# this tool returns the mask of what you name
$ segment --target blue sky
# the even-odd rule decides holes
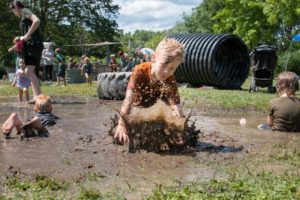
[[[164,30],[173,27],[176,23],[176,22],[181,20],[183,13],[190,14],[193,8],[199,5],[202,0],[114,0],[114,3],[118,4],[121,8],[119,11],[119,15],[117,19],[118,24],[120,29],[122,29],[126,32],[133,32],[138,29],[141,30],[151,30],[155,31]]]

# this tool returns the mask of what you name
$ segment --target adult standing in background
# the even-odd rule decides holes
[[[32,88],[33,94],[33,99],[28,103],[34,103],[36,98],[41,92],[39,81],[37,75],[39,71],[39,67],[43,48],[43,41],[41,35],[39,31],[40,20],[30,9],[25,6],[22,2],[14,0],[10,3],[10,8],[15,15],[20,18],[21,35],[20,39],[25,42],[24,51],[22,56],[24,60],[26,66],[25,73],[31,81]]]
[[[50,43],[47,48],[44,49],[42,53],[43,62],[45,66],[45,77],[46,81],[48,81],[51,85],[53,78],[52,80],[53,69],[55,54],[53,49],[53,45],[54,44]]]

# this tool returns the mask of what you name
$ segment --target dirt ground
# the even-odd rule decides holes
[[[4,174],[12,167],[17,168],[27,174],[41,174],[65,180],[75,180],[90,172],[96,173],[102,178],[94,186],[104,191],[115,190],[122,194],[128,199],[139,199],[143,196],[151,193],[154,187],[161,184],[170,186],[192,182],[196,180],[208,180],[216,177],[220,178],[227,177],[222,166],[237,166],[243,160],[262,159],[274,151],[274,144],[285,143],[294,140],[300,141],[300,134],[263,132],[256,129],[256,125],[265,121],[265,116],[261,113],[228,113],[216,111],[195,109],[191,110],[185,110],[186,113],[192,112],[191,120],[196,120],[196,127],[201,130],[197,146],[188,152],[178,153],[160,153],[141,151],[129,154],[127,146],[120,146],[113,144],[112,139],[108,134],[108,125],[116,112],[115,108],[120,108],[122,101],[105,101],[101,100],[75,97],[56,97],[53,113],[61,118],[55,126],[49,128],[50,138],[32,138],[28,141],[20,141],[14,133],[13,139],[5,140],[1,135],[0,144],[0,174]],[[32,106],[24,103],[17,103],[15,98],[0,99],[0,125],[14,111],[20,113],[22,119],[30,118],[33,114]],[[244,126],[240,126],[239,121],[241,117],[245,117],[248,123]]]

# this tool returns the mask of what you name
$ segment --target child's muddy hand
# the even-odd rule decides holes
[[[127,132],[127,128],[123,125],[118,125],[117,129],[116,130],[116,134],[115,132],[114,138],[123,144],[125,144],[129,142],[129,138]]]

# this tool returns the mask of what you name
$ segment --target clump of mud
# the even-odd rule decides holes
[[[173,116],[171,108],[161,101],[158,101],[156,104],[149,108],[133,108],[131,113],[128,116],[124,117],[128,128],[128,133],[130,141],[129,147],[129,151],[133,152],[136,150],[144,150],[157,152],[174,151],[180,151],[189,148],[196,147],[198,136],[201,130],[196,130],[195,121],[190,121],[188,117],[180,118]],[[109,131],[109,135],[113,136],[115,132],[115,129],[118,123],[118,118],[119,118],[116,114],[112,119],[111,128]]]

